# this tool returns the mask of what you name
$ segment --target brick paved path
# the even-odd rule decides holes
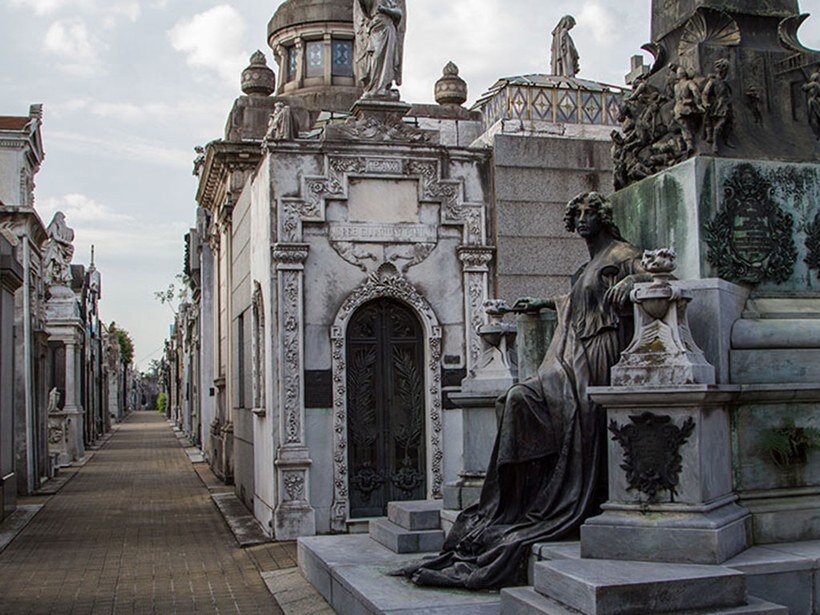
[[[158,414],[141,412],[132,416],[64,489],[52,498],[17,539],[0,556],[0,614],[55,613],[281,613],[247,553],[239,549],[165,420]]]

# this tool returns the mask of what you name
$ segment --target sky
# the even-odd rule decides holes
[[[96,263],[103,276],[102,318],[130,330],[136,342],[135,358],[142,369],[160,355],[174,315],[170,308],[156,300],[153,292],[166,288],[183,269],[183,236],[195,223],[196,182],[191,172],[195,146],[221,137],[233,100],[240,95],[240,74],[254,50],[262,49],[273,67],[272,53],[266,44],[266,26],[282,0],[0,0],[0,115],[27,115],[31,103],[44,103],[45,162],[36,179],[36,205],[46,225],[55,211],[62,210],[76,233],[76,262],[88,264],[92,244],[96,246]],[[548,71],[550,32],[564,14],[574,14],[579,25],[572,32],[581,56],[581,77],[622,86],[632,57],[649,38],[649,0],[410,0],[402,98],[410,102],[432,102],[434,85],[447,61],[455,61],[469,86],[471,103],[500,77]],[[810,19],[800,31],[803,43],[820,49],[820,16]],[[820,14],[820,0],[801,0],[802,12]]]

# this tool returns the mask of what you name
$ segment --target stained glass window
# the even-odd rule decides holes
[[[334,39],[332,43],[332,73],[334,76],[353,77],[353,41],[347,40]]]
[[[324,77],[324,41],[311,41],[306,44],[307,62],[307,77]]]
[[[294,81],[297,77],[298,53],[296,46],[292,46],[287,49],[287,81]]]

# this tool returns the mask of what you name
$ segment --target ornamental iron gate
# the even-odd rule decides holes
[[[401,302],[385,299],[365,304],[352,317],[347,334],[348,447],[350,508],[350,518],[378,517],[387,515],[387,504],[391,501],[426,499],[424,347],[422,326],[413,312]]]

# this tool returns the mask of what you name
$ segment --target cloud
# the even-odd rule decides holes
[[[595,41],[600,44],[604,45],[611,40],[616,32],[615,22],[616,18],[610,10],[598,2],[589,2],[584,5],[578,16],[578,22],[583,24],[592,31]]]
[[[242,70],[248,61],[248,52],[244,50],[243,43],[246,28],[244,17],[231,5],[223,4],[176,23],[168,33],[171,44],[175,50],[185,55],[188,66],[214,71],[223,79],[232,83],[236,83]]]
[[[73,16],[78,12],[102,15],[106,24],[114,24],[120,17],[134,23],[140,16],[142,12],[142,6],[139,0],[31,0],[11,0],[11,5],[32,10],[37,16],[50,16],[62,12],[70,12]],[[154,8],[164,8],[155,2],[148,5]]]
[[[72,74],[84,76],[90,75],[99,70],[100,63],[98,53],[100,43],[93,38],[85,22],[77,19],[56,20],[46,32],[43,43],[44,51],[58,57],[57,63],[60,68]]]
[[[107,131],[107,135],[93,136],[88,134],[65,131],[52,130],[48,132],[48,143],[50,147],[81,154],[109,159],[126,160],[182,169],[189,172],[192,167],[193,154],[187,150],[170,148],[157,141],[152,141],[114,131]]]
[[[123,222],[135,220],[132,216],[118,213],[106,206],[85,195],[74,193],[56,197],[48,198],[38,203],[38,208],[45,219],[50,219],[58,211],[62,211],[70,222],[88,223],[86,222],[99,223]]]
[[[33,11],[38,15],[50,15],[63,9],[83,9],[87,10],[95,7],[95,0],[11,0],[11,5],[27,8]]]

